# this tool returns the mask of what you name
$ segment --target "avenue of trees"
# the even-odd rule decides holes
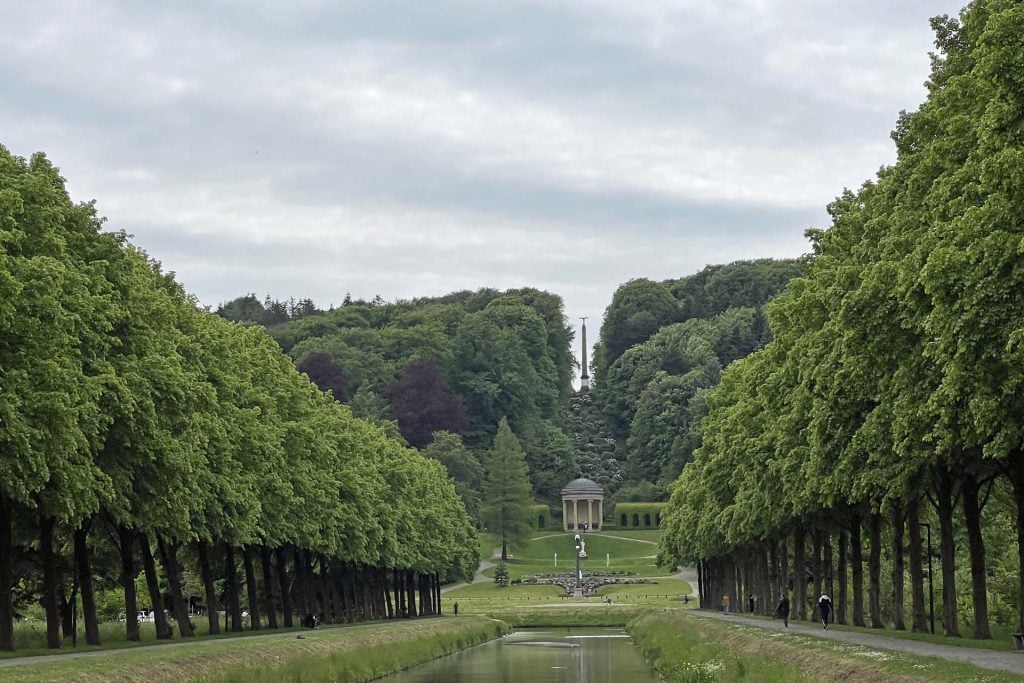
[[[474,527],[444,467],[363,420],[312,384],[261,328],[232,323],[200,309],[173,279],[118,233],[103,232],[93,204],[72,204],[57,170],[40,154],[24,160],[0,145],[0,650],[15,648],[15,619],[42,605],[49,647],[59,647],[76,613],[83,615],[87,643],[99,643],[97,602],[119,593],[128,640],[139,640],[139,606],[153,607],[158,638],[172,637],[164,608],[169,609],[181,637],[194,634],[190,616],[202,602],[213,634],[222,630],[217,609],[224,609],[231,630],[243,629],[243,606],[251,628],[287,626],[314,613],[332,622],[437,612],[440,581],[470,576],[479,562]],[[511,316],[512,302],[487,315]],[[522,322],[543,329],[538,316]]]
[[[448,434],[440,450],[447,452],[455,448],[451,436],[459,436],[458,459],[465,453],[476,461],[475,467],[450,470],[478,522],[481,475],[474,478],[469,473],[483,470],[499,423],[505,418],[525,453],[533,496],[549,503],[557,502],[560,488],[578,474],[572,441],[565,431],[566,407],[570,396],[573,367],[570,332],[559,296],[529,288],[501,292],[490,289],[388,303],[378,298],[370,302],[346,300],[334,310],[299,315],[268,328],[269,333],[315,383],[351,408],[356,416],[375,422],[420,450],[429,449],[437,432]],[[261,324],[274,302],[268,298],[263,306],[250,294],[222,305],[218,313],[240,321]]]
[[[578,457],[592,472],[607,479],[611,492],[624,488],[616,500],[661,500],[700,444],[699,424],[706,413],[705,395],[718,382],[723,367],[763,346],[770,337],[763,305],[802,270],[798,261],[766,259],[711,266],[694,275],[661,283],[639,278],[620,286],[606,310],[594,362],[595,383],[591,403],[599,409],[605,424],[598,433],[591,429],[584,450],[577,450]],[[604,451],[607,457],[595,460],[594,453]]]
[[[965,620],[974,638],[989,638],[993,621],[1024,630],[1024,177],[1024,5],[1014,0],[977,0],[956,18],[933,19],[937,45],[925,103],[915,112],[901,114],[894,133],[898,161],[855,192],[847,191],[830,206],[831,228],[809,232],[813,250],[805,277],[796,278],[767,308],[773,339],[761,350],[732,364],[707,399],[701,446],[673,489],[662,550],[666,560],[698,565],[703,605],[718,605],[721,595],[758,594],[762,611],[791,585],[794,615],[807,617],[809,593],[824,590],[835,598],[838,622],[926,630],[926,545],[929,531],[939,554],[934,584],[941,587],[937,617],[946,636],[958,636]]]

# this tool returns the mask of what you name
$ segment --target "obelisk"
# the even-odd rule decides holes
[[[587,348],[586,325],[585,326],[586,317],[582,317],[581,335],[582,337],[582,345],[580,387],[582,392],[589,389],[589,378],[587,366]]]

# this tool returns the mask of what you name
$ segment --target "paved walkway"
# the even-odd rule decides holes
[[[983,649],[939,644],[850,631],[832,630],[825,631],[820,627],[791,622],[788,632],[808,636],[829,639],[862,646],[905,652],[916,655],[941,658],[948,661],[964,663],[984,668],[1024,674],[1024,653]],[[721,620],[763,628],[767,630],[782,631],[786,630],[781,620],[770,620],[746,617],[735,614],[727,616],[719,612],[691,610],[688,614],[696,617]]]

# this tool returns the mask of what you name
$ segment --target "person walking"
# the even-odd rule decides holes
[[[453,607],[454,616],[458,616],[459,607],[459,603],[458,602],[454,602]]]
[[[820,617],[823,624],[823,630],[828,630],[828,624],[833,605],[831,600],[827,594],[823,593],[818,601],[818,608]]]
[[[775,609],[775,614],[783,619],[784,623],[784,627],[788,629],[788,618],[790,611],[790,602],[787,595],[783,594],[780,599],[780,600]]]
[[[753,614],[755,610],[755,596],[752,594],[750,594],[748,599],[749,613]]]

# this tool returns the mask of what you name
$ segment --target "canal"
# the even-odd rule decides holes
[[[626,632],[620,628],[547,628],[543,629],[522,629],[501,639],[445,657],[407,671],[384,678],[385,683],[477,683],[482,682],[515,683],[656,683],[658,679],[646,664]]]

